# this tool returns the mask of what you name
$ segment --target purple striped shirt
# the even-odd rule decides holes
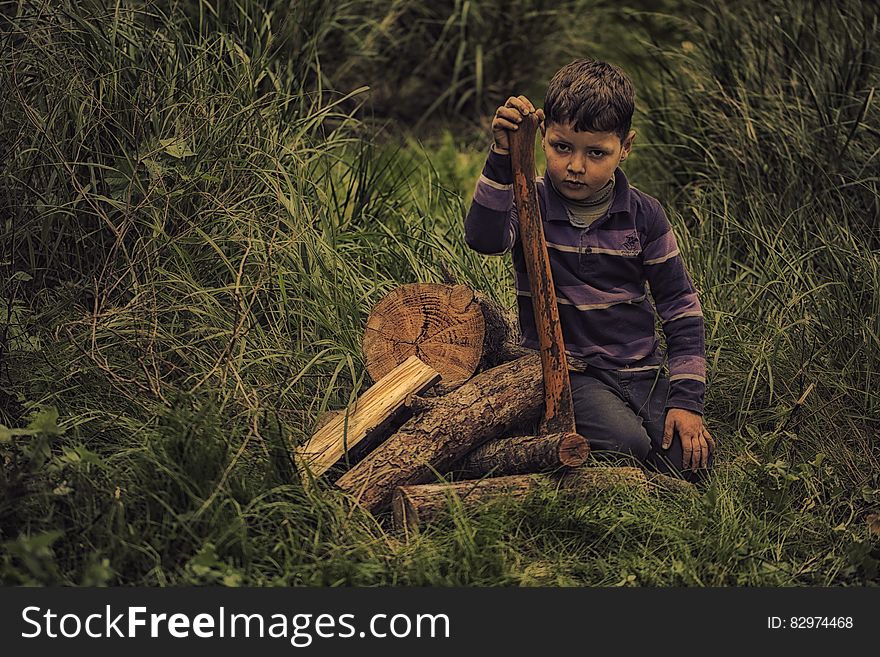
[[[571,225],[563,201],[553,187],[540,178],[536,181],[543,224],[567,354],[600,369],[628,369],[658,367],[662,360],[654,320],[659,316],[667,344],[670,387],[666,408],[685,408],[702,414],[706,381],[704,323],[698,295],[682,259],[671,226],[659,201],[631,186],[620,168],[615,171],[614,198],[608,214],[584,230]],[[465,220],[465,240],[471,248],[486,255],[500,255],[512,250],[522,345],[537,350],[539,346],[526,267],[518,232],[518,218],[514,201],[510,156],[491,152],[476,187],[473,202]]]

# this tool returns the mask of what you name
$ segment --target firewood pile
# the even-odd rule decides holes
[[[305,483],[337,473],[344,462],[351,466],[335,480],[335,486],[348,493],[365,509],[374,513],[391,507],[394,527],[411,532],[448,509],[450,499],[458,499],[466,508],[502,496],[521,497],[542,486],[554,486],[584,494],[624,482],[639,486],[652,485],[640,469],[631,467],[597,467],[586,464],[590,450],[586,439],[574,432],[542,433],[535,431],[545,401],[540,355],[514,345],[512,324],[494,304],[464,285],[420,283],[397,287],[377,304],[368,318],[363,343],[367,371],[375,383],[349,408],[334,412],[304,445],[294,450],[295,460]],[[666,477],[663,486],[690,485]]]

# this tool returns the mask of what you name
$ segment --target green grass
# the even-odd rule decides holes
[[[407,3],[296,4],[301,13],[285,20],[284,3],[243,2],[234,12],[206,2],[154,3],[146,10],[119,3],[3,2],[0,182],[5,210],[0,221],[0,424],[0,524],[0,580],[7,584],[238,585],[876,585],[880,549],[865,520],[880,504],[878,359],[880,355],[880,258],[878,246],[876,21],[866,21],[857,2],[808,13],[799,2],[710,7],[698,22],[660,16],[652,10],[686,10],[674,3],[643,3],[642,12],[522,1],[505,15],[496,3],[422,5]],[[527,501],[453,513],[412,538],[390,532],[386,516],[370,517],[329,486],[304,490],[291,466],[289,448],[307,439],[323,411],[344,407],[369,385],[359,345],[372,304],[400,283],[443,280],[443,268],[509,307],[513,301],[508,261],[476,255],[463,244],[462,219],[489,142],[477,119],[514,88],[540,95],[547,72],[570,59],[575,46],[641,67],[639,141],[627,174],[666,205],[705,308],[710,381],[706,415],[721,449],[711,484],[691,495],[668,498],[622,487],[585,500],[543,490]],[[510,52],[533,42],[546,44],[525,68],[507,69]],[[415,71],[406,63],[429,47],[437,54]],[[393,112],[386,107],[390,88],[407,101]],[[576,30],[602,20],[603,31]]]

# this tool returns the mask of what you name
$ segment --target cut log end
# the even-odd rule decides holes
[[[559,442],[558,450],[559,460],[560,464],[569,467],[575,467],[584,463],[587,459],[590,453],[590,449],[588,441],[581,435],[574,433],[566,433]]]
[[[368,317],[364,338],[363,348],[367,370],[373,380],[377,381],[408,357],[415,355],[439,372],[446,384],[465,381],[473,375],[482,356],[485,331],[485,319],[472,290],[466,286],[429,283],[417,283],[398,287],[378,302]]]
[[[454,285],[449,292],[449,304],[451,309],[458,313],[463,313],[467,311],[469,306],[473,303],[475,296],[474,291],[464,285]]]

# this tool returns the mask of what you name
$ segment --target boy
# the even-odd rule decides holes
[[[513,251],[520,330],[524,347],[539,348],[514,199],[508,133],[517,129],[523,115],[536,112],[541,122],[542,144],[547,163],[545,175],[536,183],[569,366],[577,431],[590,441],[592,451],[624,453],[660,471],[678,473],[691,480],[703,477],[710,467],[716,444],[702,421],[705,380],[704,327],[701,306],[659,201],[630,186],[618,165],[628,157],[636,134],[631,129],[635,93],[628,77],[615,65],[582,58],[558,70],[548,87],[543,110],[536,110],[526,96],[512,97],[496,111],[492,126],[494,140],[465,222],[465,240],[472,249],[491,256]],[[647,293],[649,287],[667,339],[669,377],[662,374],[658,339],[655,333],[655,311]]]

